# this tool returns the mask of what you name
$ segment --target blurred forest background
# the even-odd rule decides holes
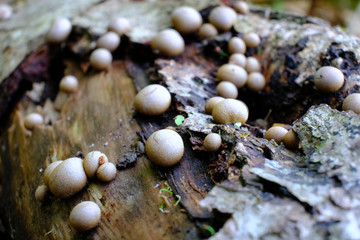
[[[326,20],[330,22],[333,26],[340,26],[344,30],[352,34],[360,36],[360,7],[359,0],[249,0],[250,3],[268,6],[274,9],[284,11],[290,12],[302,15],[308,15],[321,18]]]
[[[326,20],[334,26],[340,26],[344,30],[351,34],[354,34],[360,37],[360,27],[357,25],[360,24],[360,0],[243,0],[249,3],[263,5],[271,8],[276,10],[285,11],[302,15],[308,15],[321,18]],[[5,3],[9,4],[16,9],[17,6],[23,4],[27,0],[0,0],[0,3]],[[222,0],[227,3],[231,3],[238,0]],[[137,0],[140,1],[155,1],[153,0]]]

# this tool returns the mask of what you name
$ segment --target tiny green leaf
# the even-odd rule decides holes
[[[166,188],[170,191],[172,191],[172,189],[168,182],[169,181],[165,181],[164,184],[168,187]]]
[[[175,118],[175,124],[178,126],[182,124],[185,119],[185,117],[181,115],[177,115]]]
[[[161,194],[163,190],[164,191],[165,191],[171,194],[172,194],[174,193],[170,190],[166,189],[160,189],[159,194]]]
[[[210,232],[211,236],[214,236],[216,232],[213,227],[212,227],[209,225],[205,224],[204,226],[203,224],[203,229],[208,230]]]
[[[174,205],[175,206],[176,206],[180,203],[181,199],[181,196],[179,195],[175,195],[178,199]]]

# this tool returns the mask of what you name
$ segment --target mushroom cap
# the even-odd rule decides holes
[[[45,169],[44,174],[44,182],[47,187],[49,187],[49,182],[50,176],[53,171],[57,166],[63,162],[63,161],[59,160],[61,161],[56,161],[52,163]]]
[[[350,110],[357,114],[360,114],[360,93],[355,93],[348,95],[344,100],[342,106],[342,110],[346,111],[349,110]]]
[[[239,100],[231,99],[225,99],[214,106],[212,113],[213,118],[216,123],[224,124],[228,123],[232,123],[239,122],[243,124],[247,121],[249,113],[248,106],[247,108],[246,104]]]
[[[111,53],[108,49],[102,48],[98,48],[91,53],[90,58],[90,65],[99,70],[104,70],[111,66],[112,61],[112,57]]]
[[[269,140],[274,139],[278,144],[284,140],[285,134],[289,131],[284,128],[279,126],[275,126],[268,129],[265,134],[265,139]]]
[[[285,134],[285,135],[283,140],[285,145],[289,148],[293,149],[297,149],[299,146],[300,139],[298,137],[292,129]]]
[[[211,38],[216,36],[218,35],[218,31],[215,26],[209,23],[202,24],[199,30],[199,34],[200,38],[205,39]]]
[[[85,173],[86,173],[87,177],[92,178],[94,178],[96,173],[96,172],[101,165],[108,162],[108,160],[107,156],[103,153],[99,151],[93,151],[86,154],[86,155],[83,161],[83,165]]]
[[[43,115],[41,115],[37,113],[31,113],[27,115],[24,120],[24,125],[27,129],[31,130],[35,128],[37,126],[43,124],[44,120],[42,116]]]
[[[136,95],[134,103],[135,109],[142,114],[147,115],[153,115],[151,116],[159,115],[163,113],[170,107],[171,103],[171,96],[169,92],[164,86],[157,84],[151,84],[144,88]]]
[[[112,52],[117,49],[121,41],[121,40],[118,34],[110,31],[101,36],[97,41],[97,48],[103,48],[107,49],[111,52]]]
[[[239,88],[243,87],[246,83],[248,75],[246,71],[241,67],[237,65],[229,63],[222,65],[218,70],[216,75],[219,80],[222,81],[227,81],[231,82],[238,88]]]
[[[249,8],[248,4],[244,1],[238,1],[234,3],[233,6],[233,7],[238,13],[243,14],[247,14],[249,12]]]
[[[120,17],[113,19],[110,23],[107,30],[117,33],[120,37],[131,30],[131,25],[129,20],[125,18],[121,17]]]
[[[101,211],[98,205],[95,203],[91,201],[83,201],[75,206],[72,210],[69,217],[69,221],[72,227],[79,231],[87,231],[95,227],[96,227],[100,220],[101,215]]]
[[[187,6],[183,6],[176,8],[172,13],[171,19],[172,23],[176,30],[183,34],[187,34],[196,32],[200,27],[202,23],[202,18],[199,12],[195,9],[191,7]]]
[[[72,29],[72,25],[69,19],[65,18],[60,18],[55,20],[50,28],[48,33],[47,36],[47,41],[51,43],[59,43],[64,41],[69,35]]]
[[[245,68],[246,64],[246,56],[240,53],[236,53],[232,54],[229,58],[229,63],[237,65],[243,68]]]
[[[35,199],[39,202],[44,202],[47,196],[49,188],[45,185],[39,185],[36,190],[35,193]]]
[[[213,97],[206,101],[205,106],[205,112],[206,114],[210,114],[211,116],[214,107],[217,103],[223,100],[224,100],[224,98],[219,96],[215,96],[217,97]]]
[[[247,57],[246,62],[246,66],[245,68],[248,73],[255,72],[261,72],[261,66],[258,60],[254,57]]]
[[[179,55],[184,51],[185,45],[184,41],[182,37],[176,30],[172,29],[165,29],[160,32],[154,37],[153,38],[151,42],[151,47],[154,52],[157,53],[167,56],[174,57]]]
[[[76,77],[71,75],[67,75],[62,78],[59,85],[60,90],[64,92],[70,93],[76,91],[78,87],[78,81]]]
[[[114,164],[110,162],[107,162],[103,164],[98,168],[96,173],[99,180],[104,182],[108,182],[114,179],[116,175],[116,168]]]
[[[236,99],[238,95],[238,90],[236,86],[231,82],[227,81],[223,81],[219,83],[216,88],[216,91],[218,95],[224,98],[231,98]]]
[[[262,74],[258,72],[253,72],[248,75],[247,84],[248,89],[255,92],[258,91],[260,91],[264,89],[266,85],[266,81],[263,75],[264,74]]]
[[[344,82],[344,76],[342,72],[338,69],[334,67],[330,66],[326,66],[319,68],[316,72],[314,76],[314,83],[317,89],[322,92],[334,92],[340,89],[342,86]]]
[[[252,32],[245,34],[243,37],[243,39],[247,47],[256,47],[260,44],[261,40],[258,34]]]
[[[182,139],[180,135],[176,132],[172,130],[167,129],[163,129],[157,131],[150,135],[146,142],[145,147],[146,153],[148,157],[154,164],[165,167],[169,167],[174,165],[180,161],[183,155],[184,151],[184,144]]]
[[[212,152],[217,151],[220,147],[222,143],[222,141],[220,135],[216,133],[211,133],[207,135],[204,140],[204,148],[208,151]]]
[[[236,17],[237,17],[236,13],[232,8],[225,6],[218,6],[213,9],[210,13],[208,18],[210,23],[214,25],[218,30],[222,31],[226,31],[230,30],[233,25],[236,21]]]
[[[71,196],[78,192],[85,187],[87,180],[86,174],[83,167],[82,159],[74,157],[68,159],[64,161],[55,168],[52,172],[49,179],[49,183],[50,191],[57,197],[62,198],[66,198]]]
[[[229,53],[233,54],[234,53],[238,53],[245,54],[246,50],[246,46],[244,41],[241,38],[237,37],[233,37],[229,40],[228,45],[228,49]]]

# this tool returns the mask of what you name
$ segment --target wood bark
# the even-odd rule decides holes
[[[304,122],[314,123],[316,114],[327,116],[338,114],[322,106],[297,122],[295,130],[301,138],[304,150],[291,151],[263,138],[265,126],[258,123],[270,112],[266,123],[269,127],[274,122],[290,124],[307,112],[312,105],[323,103],[339,109],[345,96],[358,89],[359,77],[360,40],[349,36],[317,19],[291,15],[254,7],[250,15],[240,15],[231,32],[223,33],[214,39],[202,41],[195,36],[185,37],[187,44],[184,54],[173,59],[154,56],[146,42],[156,31],[169,24],[169,11],[156,19],[156,13],[175,7],[174,3],[160,3],[153,8],[147,3],[125,3],[126,9],[112,0],[94,7],[83,15],[73,19],[78,25],[64,46],[43,45],[29,55],[1,85],[2,91],[27,80],[31,83],[40,78],[44,83],[34,84],[31,91],[2,95],[2,105],[11,102],[15,107],[7,107],[9,115],[2,114],[1,145],[1,219],[12,237],[16,239],[106,239],[195,239],[209,235],[203,228],[204,223],[213,225],[219,232],[214,238],[262,237],[301,238],[314,231],[319,239],[328,235],[348,237],[347,233],[335,230],[343,225],[332,225],[331,221],[339,221],[345,226],[354,222],[335,217],[326,218],[327,224],[324,228],[316,228],[324,216],[316,211],[329,209],[336,212],[331,204],[339,198],[321,194],[316,187],[324,185],[319,178],[305,178],[303,186],[315,184],[316,188],[308,188],[308,198],[296,194],[298,177],[300,167],[312,172],[317,155],[310,150],[322,148],[310,141],[315,135],[312,127],[306,128]],[[268,84],[263,92],[251,93],[246,88],[240,89],[240,97],[250,108],[249,122],[242,126],[214,124],[211,116],[203,114],[205,100],[215,95],[216,69],[227,60],[227,41],[232,36],[239,36],[252,31],[258,32],[262,39],[260,47],[248,49],[247,56],[253,55],[260,60]],[[58,199],[51,196],[42,205],[34,200],[34,190],[42,183],[43,171],[51,162],[88,152],[93,150],[103,151],[118,168],[116,179],[106,184],[91,180],[83,190],[69,199]],[[122,40],[121,46],[114,54],[114,61],[110,70],[99,72],[88,66],[89,51],[95,39],[94,32],[104,30],[106,25],[101,19],[89,32],[85,27],[99,17],[112,15],[118,9],[137,11],[147,9],[146,17],[159,24],[149,33],[133,32]],[[153,131],[169,126],[180,133],[185,143],[185,154],[180,163],[172,168],[162,169],[151,164],[144,154],[144,142]],[[153,82],[164,84],[173,95],[172,108],[159,117],[145,117],[134,112],[133,101],[136,91]],[[100,206],[102,215],[99,226],[90,232],[80,233],[70,227],[68,221],[69,211],[82,200],[92,200]],[[340,91],[330,94],[319,93],[313,85],[313,76],[317,68],[323,65],[337,65],[346,75],[346,83]],[[75,75],[79,80],[79,90],[69,96],[59,111],[54,106],[58,92],[58,81],[66,74]],[[210,132],[220,132],[224,143],[218,153],[204,152],[201,140]],[[24,115],[34,111],[43,114],[47,123],[30,132],[23,127]],[[243,229],[244,223],[242,209],[250,209],[245,215],[258,220],[263,217],[270,222],[251,236],[251,227]],[[344,181],[340,187],[326,173],[329,180],[325,185],[332,189],[349,185]],[[205,20],[212,6],[206,1],[201,12]],[[174,119],[179,114],[187,119],[179,126],[175,126]],[[174,194],[159,194],[160,189],[167,188],[168,181]],[[345,207],[347,214],[357,207],[355,203]],[[259,214],[256,205],[273,212]],[[274,216],[279,216],[275,223],[284,223],[281,227],[270,223]],[[319,194],[326,200],[318,202],[312,202]],[[181,196],[180,204],[175,206],[177,195]],[[293,175],[285,178],[287,171],[293,171]],[[285,217],[290,212],[299,217]],[[299,164],[303,158],[312,160]],[[321,208],[330,204],[332,208]],[[158,209],[165,202],[165,208]]]

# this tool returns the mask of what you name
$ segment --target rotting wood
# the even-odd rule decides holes
[[[298,151],[294,152],[262,138],[263,129],[253,126],[258,118],[264,118],[269,109],[273,109],[270,122],[279,121],[291,123],[306,112],[312,104],[326,103],[333,107],[339,107],[342,100],[349,92],[358,91],[359,63],[358,39],[347,36],[338,30],[330,28],[323,22],[312,18],[295,16],[254,8],[251,15],[239,17],[234,29],[242,34],[249,31],[259,32],[262,37],[262,44],[258,49],[249,49],[248,54],[254,54],[261,60],[269,85],[264,93],[250,94],[244,88],[240,97],[250,108],[250,123],[237,128],[233,125],[215,125],[210,116],[203,114],[203,105],[206,99],[214,95],[214,79],[216,68],[226,61],[226,42],[236,31],[223,34],[213,40],[202,42],[191,36],[185,54],[173,60],[158,58],[152,66],[153,56],[145,56],[149,51],[149,46],[128,42],[129,51],[120,50],[128,55],[117,60],[108,72],[95,72],[86,66],[86,56],[76,51],[76,44],[67,48],[81,56],[78,63],[71,60],[65,60],[66,72],[77,75],[81,81],[81,89],[71,97],[61,111],[60,119],[47,126],[36,129],[30,137],[22,125],[24,114],[35,109],[34,104],[24,97],[11,116],[11,127],[8,133],[3,134],[2,142],[5,147],[1,154],[3,184],[0,192],[9,196],[2,204],[10,225],[13,235],[23,239],[23,234],[37,236],[44,234],[44,238],[84,238],[105,239],[114,236],[128,238],[141,238],[145,236],[168,238],[199,238],[194,222],[189,216],[200,222],[212,216],[206,209],[216,209],[225,214],[233,214],[215,238],[222,238],[277,236],[284,239],[306,237],[310,230],[317,233],[310,236],[321,238],[329,234],[335,237],[351,237],[350,233],[340,229],[357,222],[351,217],[357,216],[357,192],[352,193],[353,203],[344,205],[345,192],[349,190],[337,185],[338,176],[322,183],[318,177],[311,176],[316,159],[305,162],[299,160],[310,156],[312,146],[304,145],[304,152]],[[90,183],[85,190],[65,201],[52,198],[41,207],[34,201],[33,192],[41,180],[40,169],[53,160],[73,155],[80,151],[85,152],[95,148],[102,150],[121,165],[137,156],[136,164],[119,171],[116,180],[110,184]],[[176,127],[172,118],[179,114],[185,115],[186,119],[177,129],[184,138],[187,150],[180,164],[170,169],[160,169],[150,164],[146,158],[134,149],[155,130],[169,126]],[[170,111],[160,117],[150,118],[135,114],[133,119],[132,98],[136,90],[148,84],[149,80],[164,83],[173,95],[174,102]],[[105,213],[98,228],[89,233],[79,234],[70,229],[66,218],[70,210],[78,201],[92,199],[100,205]],[[337,64],[340,57],[340,66],[347,78],[346,85],[338,93],[326,95],[317,92],[312,83],[312,76],[316,68],[322,65]],[[172,214],[163,213],[158,210],[161,200],[158,195],[158,182],[163,187],[166,178],[174,191],[182,197],[181,206],[187,210],[188,215],[184,214],[179,206],[170,209]],[[221,133],[224,143],[220,152],[213,154],[206,153],[197,147],[205,135],[212,131]],[[339,211],[336,205],[342,208],[356,208],[354,212],[346,212],[343,218],[330,217],[323,227],[320,215],[316,215],[315,209]],[[244,227],[243,210],[247,216],[262,221],[268,218],[270,223],[255,233]],[[297,193],[297,181],[314,184],[305,197]],[[305,121],[301,119],[296,125],[303,143],[314,135],[314,129],[309,136],[306,129],[298,127]],[[329,196],[324,197],[326,205],[319,207],[318,197],[332,184],[336,185]],[[202,203],[205,209],[199,208],[199,203],[216,182],[228,179],[223,184],[215,186]],[[314,108],[321,115],[338,115],[325,107]],[[39,221],[35,219],[42,219],[41,223],[31,228],[23,228]],[[272,211],[258,212],[259,206]],[[169,202],[175,202],[176,198],[169,196]],[[137,230],[132,225],[136,223],[140,225]],[[240,203],[235,206],[223,203]],[[143,57],[149,61],[138,61]],[[293,171],[291,175],[285,175],[289,171]],[[12,214],[6,209],[14,209]],[[339,224],[332,223],[334,218]]]
[[[135,147],[139,140],[136,132],[140,131],[138,124],[132,119],[133,111],[132,99],[135,95],[132,79],[127,76],[123,62],[115,61],[111,70],[107,72],[92,72],[84,75],[75,62],[67,61],[66,74],[73,74],[79,79],[80,89],[70,97],[62,108],[60,118],[50,125],[42,127],[30,132],[24,128],[22,123],[25,113],[33,110],[34,104],[24,99],[25,106],[21,106],[14,112],[12,124],[9,129],[5,155],[2,155],[2,164],[7,171],[3,171],[3,177],[9,184],[2,186],[2,193],[7,193],[8,197],[3,198],[3,202],[11,212],[5,212],[10,221],[17,219],[15,223],[11,222],[12,236],[17,239],[24,239],[27,235],[38,239],[57,238],[63,238],[67,239],[89,237],[96,239],[124,238],[129,239],[159,238],[170,239],[174,237],[184,238],[195,234],[194,226],[181,211],[181,207],[170,206],[168,214],[160,212],[158,208],[162,202],[159,196],[159,190],[164,187],[164,182],[157,174],[154,168],[146,158],[138,157],[134,166],[119,171],[115,180],[107,184],[96,181],[90,181],[85,189],[71,198],[63,200],[52,197],[42,205],[34,200],[34,192],[37,185],[42,183],[43,169],[51,162],[57,159],[63,159],[73,156],[79,151],[86,153],[93,150],[99,150],[105,152],[111,161],[117,164],[122,164],[122,158],[129,154],[136,154]],[[68,220],[69,212],[80,200],[91,200],[95,202],[101,207],[102,215],[99,227],[87,234],[80,234],[69,227]],[[173,204],[176,200],[173,196],[169,196],[169,201]]]

